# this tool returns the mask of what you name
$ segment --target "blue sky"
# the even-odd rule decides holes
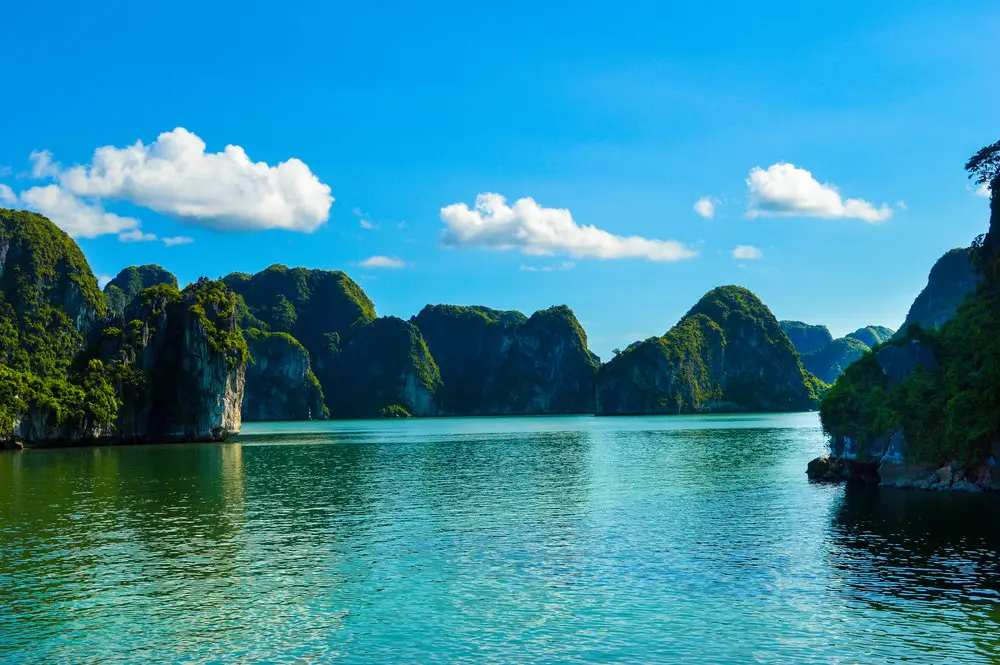
[[[707,289],[737,283],[756,291],[779,317],[827,324],[837,336],[869,323],[898,327],[937,256],[986,230],[988,201],[971,191],[961,165],[976,149],[999,138],[1000,5],[994,2],[911,2],[634,3],[397,3],[68,3],[63,7],[26,2],[6,7],[0,30],[0,81],[6,97],[0,108],[0,194],[11,206],[41,209],[74,233],[97,274],[111,276],[128,264],[160,263],[185,281],[281,264],[345,270],[364,286],[381,313],[408,317],[428,303],[480,304],[529,312],[563,302],[576,310],[598,354],[668,329]],[[239,145],[257,169],[219,152]],[[475,211],[478,194],[506,196],[489,207]],[[709,220],[693,208],[705,196],[714,204]],[[278,167],[293,157],[301,168]]]

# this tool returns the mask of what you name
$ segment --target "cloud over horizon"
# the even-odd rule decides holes
[[[242,147],[228,144],[222,152],[208,153],[204,140],[188,130],[180,127],[162,134],[148,146],[139,141],[125,148],[107,146],[96,149],[90,164],[58,171],[55,176],[60,185],[76,196],[123,200],[198,225],[225,231],[255,231],[274,229],[310,232],[327,222],[333,199],[330,188],[319,180],[300,159],[291,158],[272,167],[264,162],[252,162]],[[51,163],[51,155],[36,161],[35,166]]]
[[[576,258],[605,259],[642,258],[654,261],[675,261],[694,257],[697,253],[677,241],[650,239],[638,236],[618,236],[591,225],[581,226],[574,221],[568,209],[543,208],[531,198],[523,198],[516,201],[513,206],[508,205],[505,197],[495,193],[483,193],[478,195],[472,210],[464,203],[455,203],[441,209],[441,219],[445,225],[441,243],[448,247],[475,247],[502,251],[517,250],[529,255],[550,255],[563,252]]]
[[[843,218],[857,219],[870,223],[878,223],[888,220],[894,212],[885,202],[878,208],[863,199],[844,199],[833,185],[819,183],[808,170],[797,167],[791,163],[779,162],[765,169],[756,166],[751,170],[747,179],[749,206],[747,213],[749,217],[794,217]]]

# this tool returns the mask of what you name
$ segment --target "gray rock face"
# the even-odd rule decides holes
[[[592,413],[594,409],[594,382],[599,360],[587,347],[586,335],[570,308],[559,306],[536,312],[529,318],[519,312],[494,310],[486,307],[437,305],[426,307],[411,320],[420,330],[440,370],[442,385],[439,402],[441,413],[449,415],[484,415],[562,413]]]
[[[308,352],[297,340],[284,333],[270,333],[251,328],[243,330],[251,357],[247,367],[242,413],[244,421],[269,421],[317,419],[328,416],[323,393],[318,381],[312,370]]]
[[[970,248],[955,248],[943,255],[932,268],[928,277],[928,283],[914,301],[901,328],[896,334],[897,338],[902,337],[910,326],[917,325],[926,329],[938,329],[955,314],[959,306],[966,296],[977,288],[980,278],[970,260]]]
[[[912,340],[904,345],[893,345],[884,347],[875,353],[879,365],[885,374],[890,388],[897,385],[918,368],[927,371],[936,371],[939,367],[932,348],[917,340]]]

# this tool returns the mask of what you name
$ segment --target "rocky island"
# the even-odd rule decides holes
[[[597,383],[597,414],[692,413],[722,411],[794,411],[816,408],[824,385],[803,368],[798,353],[772,313],[756,295],[743,287],[725,286],[709,291],[667,334],[634,344],[600,368]]]
[[[826,480],[859,479],[885,486],[961,490],[1000,489],[1000,310],[998,249],[1000,238],[1000,142],[984,148],[965,165],[978,184],[991,184],[989,231],[965,250],[951,250],[934,265],[926,287],[916,300],[899,335],[849,365],[820,405],[822,425],[831,438],[830,454],[812,461],[807,472],[813,478]]]

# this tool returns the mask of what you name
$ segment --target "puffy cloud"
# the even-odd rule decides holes
[[[0,183],[0,203],[11,204],[15,203],[17,201],[17,197],[9,186],[5,184]]]
[[[190,244],[194,242],[194,239],[186,236],[175,236],[173,237],[166,237],[162,238],[162,242],[168,247]]]
[[[983,183],[975,190],[975,194],[982,197],[989,198],[991,195],[991,191],[990,187],[988,183]]]
[[[406,263],[398,258],[379,255],[375,255],[359,263],[359,265],[363,267],[374,268],[385,268],[396,269],[405,267]]]
[[[137,228],[123,233],[120,233],[118,237],[121,242],[146,242],[155,241],[158,239],[156,235],[151,233],[146,233]]]
[[[757,260],[763,258],[763,253],[757,248],[753,246],[743,245],[737,245],[732,252],[732,258],[743,260]]]
[[[102,289],[114,278],[110,276],[102,275],[97,277],[97,281],[100,288]]]
[[[521,198],[512,206],[508,206],[504,197],[493,192],[478,195],[473,210],[463,203],[453,204],[441,209],[441,218],[446,227],[442,237],[443,244],[452,247],[480,247],[501,250],[515,249],[530,255],[550,255],[563,251],[577,258],[611,259],[642,258],[658,261],[673,261],[694,257],[696,253],[680,243],[672,240],[657,240],[634,236],[618,236],[592,226],[580,226],[573,220],[569,210],[563,209],[542,208],[531,198]]]
[[[35,178],[47,178],[55,176],[61,171],[61,165],[57,162],[53,161],[51,152],[47,150],[36,151],[30,152],[29,159],[32,164],[31,176]]]
[[[706,219],[711,219],[714,217],[715,209],[715,202],[709,197],[702,197],[693,206],[694,211],[700,216]]]
[[[139,221],[130,217],[123,217],[106,211],[99,203],[89,204],[67,192],[57,185],[46,185],[32,188],[22,192],[19,198],[26,205],[40,212],[73,237],[92,238],[102,235],[123,233],[139,227]]]
[[[96,149],[90,165],[78,166],[57,173],[58,183],[76,196],[120,199],[203,226],[230,231],[254,231],[276,228],[310,233],[327,221],[333,200],[329,187],[321,182],[302,161],[292,158],[273,166],[263,162],[252,162],[242,147],[229,145],[221,152],[208,153],[203,139],[182,127],[162,134],[148,146],[139,141],[125,148],[108,146]],[[36,167],[46,158],[34,158]]]
[[[575,267],[575,262],[565,261],[557,264],[542,266],[534,266],[522,264],[519,268],[519,271],[530,272],[553,272],[570,270]]]
[[[893,210],[884,203],[878,208],[866,201],[859,199],[842,199],[840,194],[833,186],[819,183],[808,170],[798,168],[789,163],[777,163],[765,169],[758,167],[752,169],[747,180],[749,195],[749,216],[792,216],[830,218],[853,218],[872,223],[883,222],[892,216]]]

